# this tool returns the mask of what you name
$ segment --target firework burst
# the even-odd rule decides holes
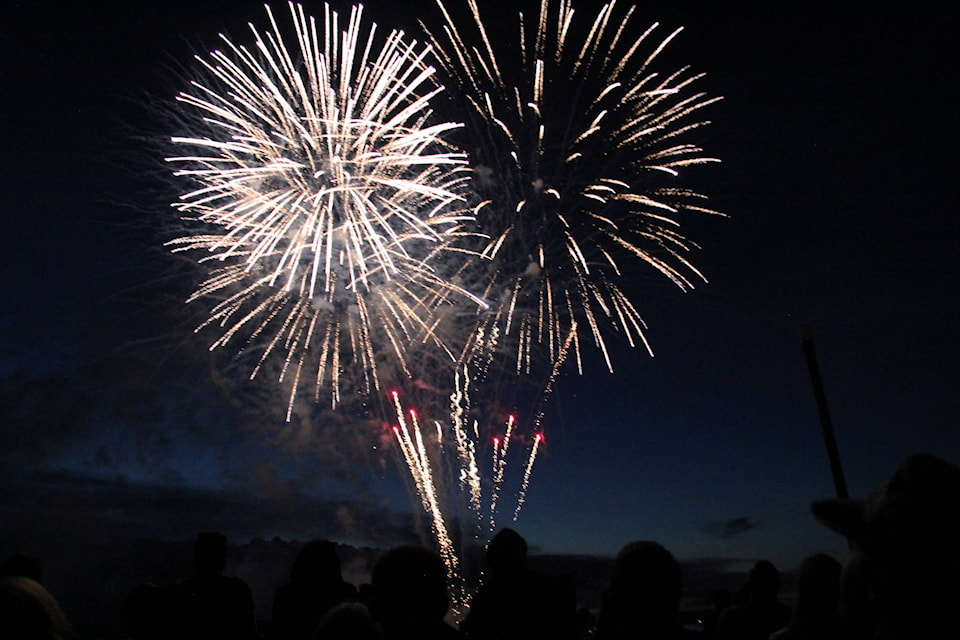
[[[289,46],[268,6],[269,31],[262,33],[251,24],[254,46],[250,49],[221,35],[223,48],[197,58],[201,77],[178,96],[188,134],[171,138],[180,153],[168,159],[193,186],[174,205],[197,231],[169,242],[173,251],[193,252],[211,270],[189,300],[215,300],[204,326],[217,325],[221,330],[211,349],[237,341],[241,350],[257,351],[251,377],[278,351],[284,356],[279,378],[290,383],[290,407],[304,378],[312,377],[315,400],[327,393],[333,406],[340,402],[344,380],[355,380],[364,394],[379,387],[378,369],[384,362],[410,375],[405,349],[410,340],[439,341],[428,319],[437,307],[469,295],[437,270],[469,215],[463,212],[463,158],[442,141],[455,124],[428,124],[431,100],[439,90],[427,86],[433,70],[424,62],[430,48],[405,41],[400,31],[378,40],[375,25],[364,28],[361,7],[354,7],[342,29],[338,14],[325,5],[322,23],[305,14],[301,6],[290,4],[294,46]]]
[[[466,0],[470,18],[459,25],[440,1],[441,28],[424,27],[437,53],[441,81],[458,89],[450,94],[468,124],[458,133],[461,147],[470,151],[478,226],[485,242],[476,251],[484,257],[476,284],[495,310],[483,316],[478,333],[487,341],[499,334],[497,349],[509,353],[509,368],[527,374],[540,354],[549,368],[572,352],[580,365],[582,344],[594,343],[612,372],[613,366],[604,332],[613,329],[631,345],[649,347],[641,314],[628,295],[628,269],[637,259],[685,291],[703,278],[687,259],[696,246],[682,235],[679,222],[686,213],[717,213],[705,207],[701,195],[679,186],[676,178],[684,167],[716,161],[687,139],[703,123],[697,113],[717,99],[691,91],[698,77],[684,68],[662,76],[653,69],[658,55],[680,30],[660,37],[657,25],[638,30],[632,6],[621,12],[613,1],[605,5],[590,23],[577,22],[571,2],[542,0],[532,22],[520,13],[512,39],[491,35],[474,0]],[[568,352],[563,346],[569,335],[573,342]]]
[[[172,251],[194,256],[209,271],[188,301],[211,302],[202,330],[220,330],[210,349],[232,345],[252,360],[251,377],[271,368],[288,388],[287,421],[300,390],[311,385],[314,399],[336,409],[347,393],[362,395],[367,416],[395,422],[392,434],[456,589],[455,602],[466,603],[451,526],[469,520],[474,540],[492,532],[502,511],[521,512],[542,439],[543,406],[570,355],[581,365],[581,348],[592,343],[613,371],[607,340],[611,331],[632,346],[648,346],[643,319],[629,294],[637,262],[686,291],[703,278],[688,258],[696,246],[684,237],[679,224],[689,214],[714,214],[701,196],[678,182],[687,167],[716,161],[687,139],[704,123],[698,113],[716,100],[693,90],[699,77],[685,68],[662,76],[655,69],[659,54],[677,34],[635,28],[634,8],[605,5],[591,22],[577,21],[570,0],[541,0],[532,21],[520,13],[511,38],[491,35],[474,0],[464,0],[468,19],[460,25],[439,1],[439,27],[424,25],[430,45],[419,45],[395,31],[380,39],[375,25],[364,27],[361,7],[353,7],[345,24],[327,4],[319,22],[292,3],[286,37],[268,7],[269,29],[252,27],[252,47],[221,36],[223,48],[198,57],[198,78],[178,97],[183,133],[170,140],[177,151],[167,159],[191,187],[173,204],[192,231],[168,243]],[[484,432],[483,419],[520,404],[504,400],[525,384],[535,387],[530,437],[520,436],[513,415]],[[406,413],[398,394],[376,393],[387,384],[450,404],[425,413],[449,417],[426,428],[415,412]],[[451,106],[464,127],[434,116],[438,103]],[[519,482],[515,503],[508,500],[509,475]],[[506,463],[520,454],[519,471]]]

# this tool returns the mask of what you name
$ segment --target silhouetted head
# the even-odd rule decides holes
[[[799,567],[797,587],[797,601],[794,618],[800,621],[808,619],[824,619],[837,616],[840,596],[841,564],[832,557],[821,553],[805,558]]]
[[[812,503],[813,514],[821,523],[848,537],[852,552],[843,568],[842,589],[842,613],[847,622],[858,628],[860,633],[873,633],[876,628],[891,637],[955,632],[955,622],[950,619],[955,602],[960,599],[960,583],[954,578],[960,571],[960,468],[950,462],[925,454],[914,454],[898,465],[890,479],[865,499],[828,499]]]
[[[637,541],[626,545],[617,556],[613,565],[608,586],[603,595],[598,628],[603,638],[666,637],[674,632],[682,588],[681,570],[672,554],[658,543],[650,541]]]
[[[218,575],[222,574],[226,564],[226,554],[227,540],[225,535],[217,532],[203,532],[198,535],[194,545],[194,569],[197,574],[208,575]]]
[[[387,636],[404,635],[415,629],[427,627],[442,621],[448,607],[445,566],[437,554],[425,548],[410,546],[400,546],[388,551],[376,562],[372,576],[373,601],[372,610],[374,617],[383,627]]]
[[[486,552],[486,561],[495,575],[501,575],[519,572],[525,566],[527,550],[527,544],[524,538],[514,530],[507,528],[503,528],[491,539]]]
[[[771,562],[766,560],[761,560],[756,562],[749,572],[748,588],[751,599],[755,601],[766,602],[775,600],[779,591],[781,583],[779,572]]]
[[[19,576],[0,577],[0,638],[22,640],[69,640],[72,635],[67,619],[56,600],[43,586],[31,579]]]
[[[297,554],[292,565],[291,576],[291,582],[295,584],[324,586],[337,585],[343,582],[340,561],[337,555],[335,543],[327,540],[315,540],[305,544]]]

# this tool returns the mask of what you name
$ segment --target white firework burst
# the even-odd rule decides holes
[[[716,162],[688,139],[704,123],[697,114],[718,99],[692,90],[699,77],[685,68],[663,75],[655,70],[658,55],[680,30],[659,37],[657,25],[638,29],[632,5],[621,12],[614,1],[604,5],[591,22],[577,21],[570,0],[541,0],[530,21],[522,13],[510,24],[499,15],[492,36],[475,0],[465,0],[467,19],[460,25],[440,1],[440,28],[424,25],[438,57],[440,81],[457,90],[447,94],[464,115],[467,126],[457,133],[459,145],[470,153],[476,196],[472,203],[485,243],[477,249],[488,261],[479,278],[484,295],[491,300],[495,311],[484,315],[477,335],[489,336],[499,328],[501,350],[512,362],[495,365],[529,373],[536,356],[550,369],[569,352],[580,362],[582,343],[593,343],[614,370],[604,332],[613,330],[631,345],[648,346],[644,321],[629,294],[637,260],[685,291],[703,278],[688,258],[697,246],[683,236],[679,224],[686,213],[718,213],[704,207],[704,197],[680,185],[677,177],[686,166]],[[515,38],[504,37],[504,27],[514,29]],[[569,336],[573,340],[570,350],[563,349]]]
[[[363,26],[361,6],[353,7],[346,25],[341,26],[338,13],[325,4],[322,23],[291,2],[294,46],[289,46],[268,6],[269,30],[262,33],[252,24],[253,48],[221,36],[223,48],[197,58],[201,77],[177,97],[188,134],[171,138],[180,153],[168,159],[193,186],[173,205],[197,232],[170,241],[173,252],[191,252],[211,270],[189,300],[215,299],[205,324],[222,328],[211,349],[228,345],[236,337],[242,348],[261,350],[251,378],[275,351],[284,354],[280,380],[289,378],[291,406],[303,377],[312,376],[315,399],[328,392],[333,407],[340,401],[344,380],[358,380],[364,394],[379,387],[378,368],[386,360],[409,375],[404,349],[411,339],[436,340],[429,319],[435,307],[469,295],[438,270],[468,215],[463,209],[464,158],[442,140],[456,123],[431,124],[430,100],[440,91],[428,82],[434,70],[425,62],[429,49],[395,31],[378,40],[376,25]]]

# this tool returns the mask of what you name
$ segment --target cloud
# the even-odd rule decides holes
[[[267,495],[236,491],[131,482],[121,477],[101,477],[63,471],[47,471],[6,479],[0,492],[0,520],[15,524],[4,533],[3,548],[56,545],[64,535],[90,544],[123,539],[189,540],[201,530],[222,530],[232,540],[241,541],[259,537],[297,539],[329,538],[380,547],[417,542],[410,533],[414,528],[412,515],[385,509],[382,505],[359,498],[324,499],[293,491],[286,492],[283,500],[275,500]]]
[[[707,534],[723,539],[730,539],[741,535],[746,532],[760,527],[761,523],[746,516],[742,516],[724,521],[710,522],[705,524],[701,527],[701,531]]]

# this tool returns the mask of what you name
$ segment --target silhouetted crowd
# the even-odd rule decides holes
[[[960,467],[930,455],[913,455],[899,465],[888,482],[864,499],[828,499],[812,504],[813,516],[849,540],[850,553],[844,564],[822,553],[806,558],[799,567],[795,605],[789,607],[779,600],[780,574],[773,564],[762,559],[751,568],[746,585],[737,593],[717,592],[714,615],[703,620],[702,629],[690,630],[679,624],[679,610],[683,586],[680,565],[666,548],[654,541],[629,542],[615,558],[596,617],[576,609],[574,579],[541,574],[526,567],[527,546],[523,537],[511,529],[500,530],[487,545],[485,577],[458,629],[448,622],[447,568],[434,551],[405,545],[385,552],[375,563],[370,583],[358,589],[343,580],[335,544],[325,540],[304,544],[293,563],[289,582],[276,590],[269,628],[257,629],[252,591],[242,579],[224,575],[228,542],[222,534],[205,531],[195,539],[193,575],[173,585],[141,584],[131,592],[122,606],[122,626],[127,640],[564,640],[671,640],[694,638],[725,640],[885,640],[960,638],[955,609],[960,602]],[[54,597],[43,586],[39,560],[18,554],[0,566],[0,640],[70,640],[73,636],[68,621]]]

